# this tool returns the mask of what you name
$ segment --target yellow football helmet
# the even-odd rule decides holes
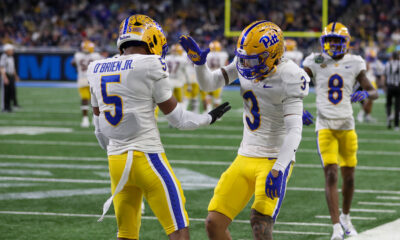
[[[161,56],[164,58],[168,50],[167,41],[164,32],[159,24],[155,21],[149,17],[145,15],[141,15],[137,14],[129,17],[122,21],[120,25],[119,32],[119,36],[117,42],[117,46],[121,53],[122,53],[121,45],[126,42],[131,41],[138,41],[146,43],[150,52],[150,53]]]
[[[215,40],[211,42],[210,43],[209,45],[210,51],[214,52],[218,52],[222,50],[222,47],[220,42],[216,40]]]
[[[245,79],[251,80],[265,77],[275,72],[278,63],[284,52],[284,39],[282,31],[277,25],[269,21],[264,20],[262,21],[256,21],[252,23],[243,30],[238,40],[235,54],[237,58],[237,70]]]
[[[177,55],[179,56],[183,55],[183,49],[181,45],[179,44],[173,44],[171,48],[171,52],[173,55]]]
[[[89,53],[93,53],[95,49],[95,45],[92,41],[88,40],[86,40],[81,43],[81,48],[83,52]]]
[[[334,57],[346,54],[348,52],[350,43],[350,35],[348,30],[342,23],[338,22],[332,22],[325,27],[320,38],[321,46],[323,52],[332,57]]]
[[[285,50],[288,51],[295,51],[297,48],[297,42],[295,40],[291,39],[285,39],[284,43],[285,47]]]

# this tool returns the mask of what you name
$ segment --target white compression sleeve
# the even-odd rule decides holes
[[[177,104],[177,105],[173,111],[166,115],[166,118],[168,121],[172,126],[182,130],[191,130],[196,129],[201,126],[208,125],[209,125],[212,119],[211,115],[207,114],[196,114],[192,112],[187,111],[182,108],[180,104]]]
[[[221,69],[218,69],[214,71],[212,71],[208,68],[207,64],[202,64],[204,65],[196,65],[195,68],[196,75],[199,85],[202,90],[207,92],[216,90],[217,89],[224,86],[225,84],[225,79],[221,71]]]
[[[109,139],[100,131],[99,120],[99,116],[97,116],[93,114],[94,123],[95,127],[95,132],[94,132],[99,144],[101,147],[101,148],[106,150],[107,148],[108,142],[109,144]]]
[[[280,171],[283,173],[288,165],[292,161],[300,143],[302,135],[302,116],[296,114],[294,115],[289,115],[284,118],[285,127],[287,132],[282,145],[279,153],[278,158],[273,167],[273,169]]]

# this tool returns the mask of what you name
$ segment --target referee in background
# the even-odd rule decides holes
[[[4,94],[3,98],[4,103],[2,111],[5,112],[12,112],[11,101],[13,101],[14,107],[18,108],[17,98],[16,93],[16,82],[19,81],[19,77],[16,71],[14,58],[13,53],[14,55],[14,49],[13,45],[9,44],[4,44],[3,49],[4,53],[0,56],[0,68],[2,83],[4,90]]]
[[[392,107],[392,102],[393,98],[395,99],[394,120],[394,130],[399,132],[399,122],[400,100],[400,62],[399,58],[400,50],[400,45],[398,45],[393,53],[392,58],[386,63],[385,70],[386,81],[385,81],[387,89],[386,102],[387,126],[388,128],[392,128],[392,119],[391,115]]]

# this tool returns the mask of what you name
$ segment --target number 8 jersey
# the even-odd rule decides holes
[[[334,60],[329,56],[323,53],[312,53],[304,60],[303,65],[304,67],[308,67],[312,72],[314,80],[316,93],[317,118],[316,130],[325,129],[347,130],[354,129],[353,109],[352,109],[350,96],[353,92],[353,88],[357,77],[362,70],[366,70],[366,63],[359,55],[345,54],[343,58],[339,60]]]
[[[161,142],[154,114],[156,103],[160,103],[169,99],[172,95],[166,64],[164,60],[160,56],[152,55],[131,54],[106,59],[93,62],[90,64],[87,72],[92,96],[91,102],[93,107],[99,107],[100,112],[99,121],[101,132],[111,139],[107,149],[108,155],[118,155],[130,150],[136,150],[144,152],[159,153],[164,152]]]

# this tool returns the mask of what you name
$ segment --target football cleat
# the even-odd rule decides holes
[[[144,42],[148,47],[150,53],[161,56],[161,57],[165,58],[168,48],[167,41],[164,32],[159,24],[155,21],[149,17],[145,15],[136,14],[126,18],[121,22],[119,30],[119,36],[117,42],[117,46],[121,53],[122,53],[121,45],[126,42],[131,41],[135,41]]]
[[[333,234],[332,232],[331,240],[343,240],[344,238],[344,233],[342,228],[340,224],[338,223],[334,225],[333,226]]]
[[[80,126],[83,128],[88,128],[90,125],[89,118],[86,116],[82,118],[82,121]]]
[[[275,24],[269,21],[256,21],[252,23],[243,30],[239,38],[238,37],[237,47],[235,54],[237,58],[237,70],[245,79],[250,80],[264,78],[276,71],[276,66],[284,53],[284,39],[282,30]]]
[[[344,230],[346,235],[349,236],[357,236],[358,234],[351,222],[350,215],[346,215],[342,213],[339,218],[341,226],[342,226]]]
[[[321,48],[322,46],[322,51],[331,57],[339,56],[347,53],[349,49],[350,41],[350,35],[348,30],[342,23],[336,22],[332,22],[325,27],[320,38]]]

